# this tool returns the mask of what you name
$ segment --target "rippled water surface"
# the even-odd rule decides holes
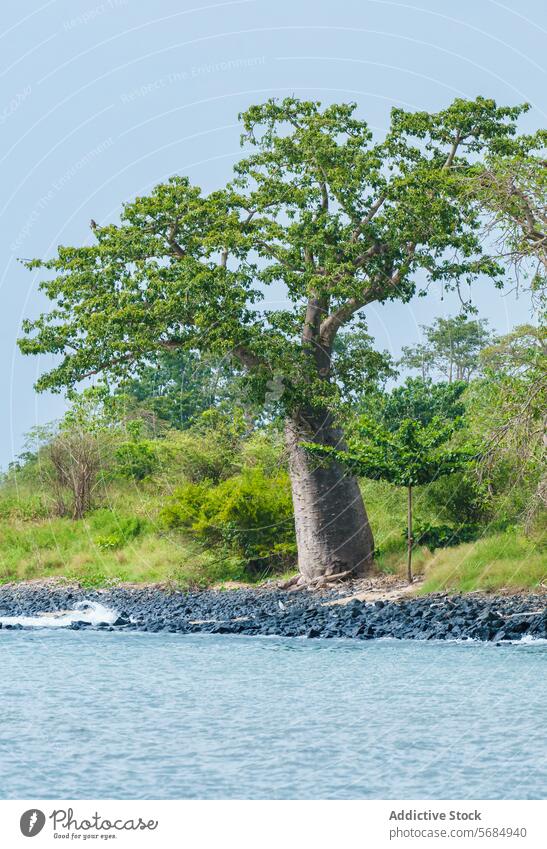
[[[0,631],[0,685],[2,689],[0,732],[0,798],[543,798],[547,790],[547,644],[497,647],[469,644],[380,641],[360,642],[195,635],[81,632],[42,629],[31,631]]]

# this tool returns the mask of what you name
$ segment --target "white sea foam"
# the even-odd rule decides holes
[[[547,645],[547,638],[538,638],[527,634],[517,640],[510,640],[511,644],[516,645]]]
[[[2,625],[14,625],[19,624],[25,627],[67,627],[74,622],[86,622],[92,625],[97,625],[102,623],[111,624],[118,618],[118,612],[97,602],[84,600],[76,604],[73,610],[39,613],[34,616],[22,616],[0,617]]]

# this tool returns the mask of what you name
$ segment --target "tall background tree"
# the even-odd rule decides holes
[[[423,378],[429,377],[431,373],[439,373],[451,383],[456,380],[468,382],[477,371],[480,365],[480,352],[492,339],[487,319],[468,319],[463,313],[453,318],[437,318],[431,326],[422,326],[426,341],[416,346],[405,346],[402,350],[403,355],[398,364],[407,369],[420,370]]]
[[[241,385],[241,376],[231,359],[221,359],[205,356],[198,351],[176,348],[161,351],[140,363],[136,373],[121,381],[116,388],[116,394],[125,401],[126,415],[137,414],[148,419],[152,427],[169,426],[178,429],[185,429],[198,419],[201,414],[212,407],[233,405],[235,401],[243,402],[244,389]]]
[[[96,244],[88,247],[60,247],[55,258],[27,263],[46,272],[41,288],[55,304],[50,312],[24,324],[23,352],[60,354],[60,363],[38,381],[38,389],[66,387],[102,371],[120,378],[153,352],[181,348],[231,356],[248,375],[248,388],[259,403],[266,397],[271,380],[283,381],[278,405],[284,414],[300,570],[304,580],[337,573],[364,574],[373,562],[374,542],[357,480],[335,459],[319,468],[300,445],[305,440],[344,449],[336,416],[341,390],[333,374],[333,353],[337,335],[367,305],[398,299],[408,302],[418,289],[418,280],[450,287],[486,275],[499,282],[503,269],[481,249],[479,212],[461,180],[486,153],[500,149],[516,134],[516,120],[526,107],[498,107],[492,99],[458,100],[436,114],[393,109],[386,138],[377,142],[366,122],[357,117],[355,104],[322,105],[290,98],[250,107],[241,117],[248,155],[235,166],[235,180],[224,189],[205,195],[184,177],[176,177],[124,207],[120,224],[95,227]],[[265,310],[258,307],[266,285],[284,284],[287,309]]]
[[[492,152],[484,161],[478,163],[470,174],[461,176],[469,192],[477,201],[485,217],[485,231],[496,243],[503,259],[513,264],[517,273],[522,272],[530,281],[532,292],[540,294],[540,301],[545,298],[547,280],[547,131],[542,130],[533,135],[519,137],[510,144]]]
[[[489,482],[503,470],[513,490],[524,489],[525,497],[521,508],[525,527],[528,531],[541,514],[544,520],[547,503],[547,329],[531,325],[520,325],[481,353],[486,379],[475,386],[469,400],[477,428],[481,428],[486,447],[480,468],[481,475]]]
[[[364,410],[389,431],[396,431],[402,420],[409,419],[416,421],[425,426],[436,416],[447,422],[453,422],[464,415],[465,409],[462,398],[466,385],[463,381],[450,383],[444,382],[435,383],[430,379],[424,380],[420,378],[407,378],[403,384],[395,387],[388,393],[383,393],[378,403],[374,404],[374,409]]]

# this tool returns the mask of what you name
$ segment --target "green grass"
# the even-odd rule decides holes
[[[61,577],[79,582],[85,586],[97,586],[121,582],[167,582],[179,586],[204,586],[223,580],[236,580],[242,577],[241,566],[232,558],[227,558],[218,553],[204,550],[193,542],[180,536],[147,530],[136,538],[106,549],[93,535],[91,514],[89,520],[74,522],[68,519],[58,519],[16,527],[0,523],[0,582],[17,581],[53,577]]]
[[[365,480],[361,482],[361,489],[366,506],[369,519],[373,530],[376,548],[381,557],[404,550],[404,542],[403,531],[407,523],[406,491],[402,488],[396,488],[384,482]]]
[[[449,590],[461,592],[527,589],[536,589],[547,580],[547,550],[544,540],[527,538],[513,528],[505,532],[482,538],[478,541],[436,551],[424,564],[425,580],[420,592],[424,593]]]
[[[42,517],[42,510],[30,510],[31,497],[23,491],[0,502],[0,583],[41,578],[60,577],[79,582],[85,586],[97,586],[120,582],[166,582],[181,587],[205,586],[224,580],[237,580],[243,577],[241,564],[219,551],[208,551],[184,535],[165,531],[158,522],[157,515],[162,502],[154,495],[127,486],[109,492],[108,506],[92,511],[82,520]]]
[[[493,523],[477,541],[431,551],[424,547],[417,547],[413,553],[413,569],[415,574],[424,578],[420,593],[444,591],[460,592],[537,589],[543,583],[547,582],[547,551],[545,534],[537,533],[528,539],[518,528],[512,527],[501,533]],[[401,488],[394,488],[384,483],[365,481],[361,487],[374,533],[377,550],[376,565],[380,571],[403,577],[406,573],[406,543],[402,532],[406,527],[406,492]],[[435,514],[426,507],[420,488],[416,489],[414,503],[415,513],[423,520],[441,524],[445,519],[442,514]]]
[[[218,549],[207,549],[183,533],[166,531],[157,518],[166,497],[155,486],[124,484],[109,487],[101,506],[79,522],[66,518],[47,518],[47,506],[32,488],[0,493],[0,582],[56,577],[77,581],[86,586],[101,586],[120,582],[137,583],[160,582],[183,588],[262,579],[261,574],[250,579],[241,562]],[[425,580],[419,592],[515,589],[534,589],[547,580],[547,552],[539,539],[528,539],[515,529],[484,536],[476,542],[438,550],[433,553],[424,547],[416,548],[413,559],[415,574],[424,576]],[[402,532],[406,524],[405,491],[367,480],[362,487],[378,550],[376,565],[379,571],[404,575],[406,568],[406,548]],[[415,506],[423,519],[438,520],[438,516],[425,515],[418,491]]]

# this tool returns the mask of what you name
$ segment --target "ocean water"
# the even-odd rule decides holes
[[[547,788],[547,645],[543,643],[502,646],[402,641],[355,641],[79,631],[52,627],[18,631],[0,630],[0,798],[480,798],[544,798]]]

